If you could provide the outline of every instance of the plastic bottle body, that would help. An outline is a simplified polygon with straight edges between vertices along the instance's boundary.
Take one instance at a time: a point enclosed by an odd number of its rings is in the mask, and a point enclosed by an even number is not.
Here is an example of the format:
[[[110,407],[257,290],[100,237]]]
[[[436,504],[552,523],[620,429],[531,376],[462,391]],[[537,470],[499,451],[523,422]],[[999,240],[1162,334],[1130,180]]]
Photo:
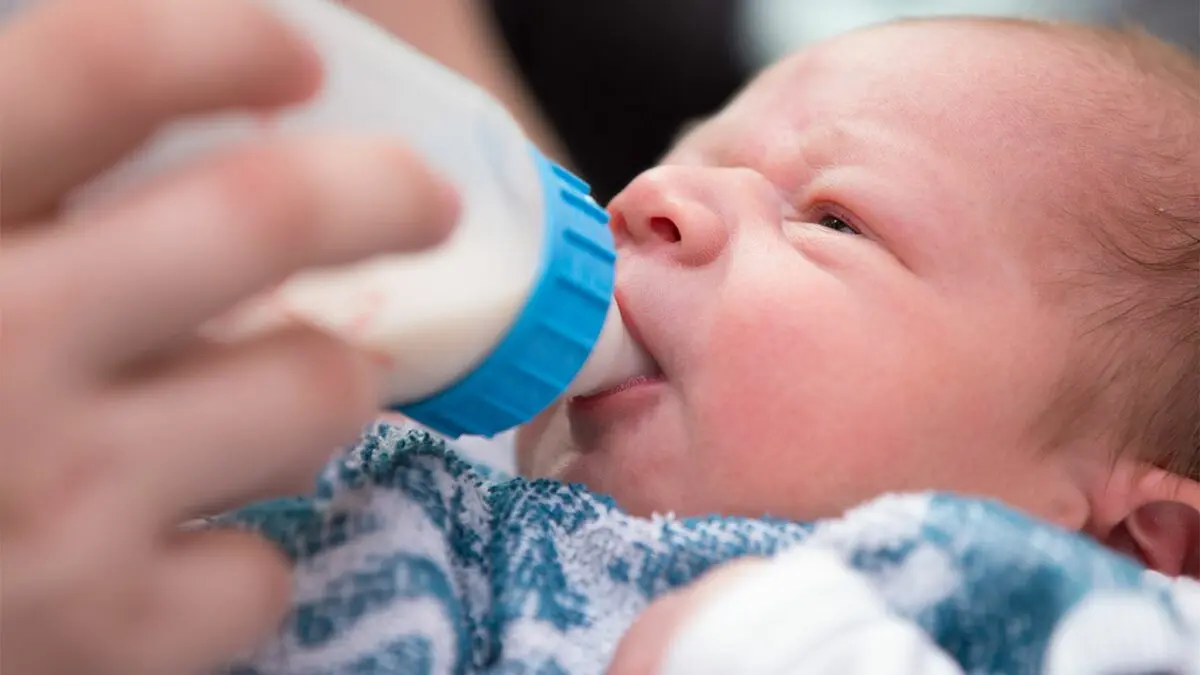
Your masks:
[[[283,293],[286,302],[304,317],[379,355],[388,365],[387,395],[391,403],[412,401],[433,394],[462,376],[485,357],[519,312],[530,291],[542,252],[543,196],[532,150],[516,122],[505,110],[470,83],[378,30],[365,30],[360,18],[320,2],[270,0],[271,7],[308,34],[322,56],[327,79],[318,101],[281,122],[297,129],[334,128],[401,136],[436,170],[450,179],[462,193],[462,217],[447,243],[425,252],[385,257],[348,269],[307,273],[292,280]]]
[[[129,163],[115,168],[89,190],[108,193],[198,155],[262,134],[285,134],[321,130],[399,136],[461,191],[463,211],[457,227],[445,245],[414,254],[387,255],[338,269],[306,271],[239,313],[244,322],[273,323],[287,318],[315,324],[372,353],[392,374],[385,389],[390,402],[410,401],[432,394],[464,374],[483,358],[509,326],[531,290],[542,250],[542,190],[534,155],[515,120],[479,89],[348,11],[322,0],[265,0],[266,5],[305,35],[315,45],[324,65],[323,89],[312,102],[267,118],[235,115],[197,119],[164,130]]]
[[[639,361],[612,299],[614,255],[605,213],[587,196],[587,185],[546,160],[528,142],[514,119],[483,91],[358,16],[326,0],[259,0],[311,41],[324,63],[324,85],[313,101],[268,117],[241,114],[201,118],[164,129],[141,151],[75,195],[83,205],[198,156],[259,135],[339,131],[400,137],[459,190],[463,206],[459,224],[447,242],[425,252],[382,255],[351,266],[303,272],[209,326],[216,335],[232,339],[287,322],[303,322],[330,332],[374,356],[385,376],[385,402],[450,435],[497,432],[525,421],[568,389],[586,392],[603,386]],[[599,340],[602,344],[586,368],[584,363]]]

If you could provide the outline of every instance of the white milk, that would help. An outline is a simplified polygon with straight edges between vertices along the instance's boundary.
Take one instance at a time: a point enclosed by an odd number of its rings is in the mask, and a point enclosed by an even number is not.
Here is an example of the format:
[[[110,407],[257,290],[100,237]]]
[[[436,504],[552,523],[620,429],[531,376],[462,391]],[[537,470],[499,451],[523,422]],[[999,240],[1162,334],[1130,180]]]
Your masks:
[[[177,164],[264,133],[283,134],[318,131],[393,135],[405,141],[458,188],[464,209],[456,230],[445,244],[419,253],[386,255],[338,269],[306,271],[213,324],[210,333],[237,340],[281,323],[299,321],[328,331],[374,355],[387,380],[386,403],[396,406],[425,401],[416,418],[446,433],[494,433],[530,418],[573,383],[569,393],[585,393],[616,384],[649,368],[646,357],[628,335],[611,300],[614,255],[604,213],[587,195],[587,185],[551,166],[525,138],[519,126],[501,106],[473,84],[437,64],[355,14],[326,0],[259,0],[310,39],[323,59],[325,76],[323,89],[313,101],[269,119],[229,114],[199,119],[163,130],[145,149],[76,194],[76,204],[116,193]],[[583,290],[580,299],[531,300],[540,293],[563,285]],[[439,421],[443,413],[465,418],[452,423]],[[553,233],[569,229],[571,236],[554,237]],[[561,334],[573,336],[559,348]]]

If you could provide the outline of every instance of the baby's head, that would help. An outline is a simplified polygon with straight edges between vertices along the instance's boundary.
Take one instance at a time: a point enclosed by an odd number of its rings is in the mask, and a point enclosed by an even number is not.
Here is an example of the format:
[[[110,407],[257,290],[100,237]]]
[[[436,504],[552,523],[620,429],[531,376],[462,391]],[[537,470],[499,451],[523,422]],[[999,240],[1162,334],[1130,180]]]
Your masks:
[[[850,34],[787,59],[767,71],[718,115],[689,132],[658,167],[635,179],[610,205],[620,256],[617,301],[662,372],[610,395],[560,406],[521,431],[519,446],[524,470],[587,484],[636,513],[771,515],[803,519],[833,515],[884,492],[933,489],[991,496],[1139,554],[1162,569],[1178,572],[1200,544],[1194,512],[1164,503],[1200,505],[1198,320],[1200,308],[1200,71],[1190,59],[1147,37],[1011,21],[956,20],[900,23]]]

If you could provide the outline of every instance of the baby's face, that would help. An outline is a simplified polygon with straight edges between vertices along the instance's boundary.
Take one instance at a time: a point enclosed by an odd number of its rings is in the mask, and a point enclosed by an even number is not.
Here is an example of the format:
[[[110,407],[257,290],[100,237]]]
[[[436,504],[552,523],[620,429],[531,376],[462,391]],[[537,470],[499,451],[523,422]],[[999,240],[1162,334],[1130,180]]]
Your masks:
[[[1014,55],[1011,43],[973,28],[911,24],[851,35],[806,52],[769,70],[720,114],[695,129],[654,169],[637,178],[610,205],[619,250],[618,303],[661,370],[615,393],[559,406],[522,431],[519,446],[526,471],[589,485],[636,513],[777,515],[805,519],[831,515],[885,491],[947,489],[994,496],[1053,518],[1054,471],[1033,428],[1067,365],[1073,324],[1045,298],[1046,284],[1067,259],[1058,202],[1072,167],[1039,155],[1051,142],[1072,144],[1059,119],[1044,119],[1015,105],[1053,65]]]

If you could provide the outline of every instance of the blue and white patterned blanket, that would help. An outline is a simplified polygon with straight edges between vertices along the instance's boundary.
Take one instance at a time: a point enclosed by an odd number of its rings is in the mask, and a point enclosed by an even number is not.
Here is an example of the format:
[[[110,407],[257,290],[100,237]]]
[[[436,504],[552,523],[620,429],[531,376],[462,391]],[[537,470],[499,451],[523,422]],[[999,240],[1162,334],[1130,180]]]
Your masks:
[[[897,617],[914,622],[967,673],[1041,673],[1050,662],[1062,673],[1188,672],[1200,668],[1200,585],[1159,576],[1078,536],[1042,524],[992,503],[932,494],[883,497],[834,520],[809,524],[733,518],[632,518],[583,487],[499,477],[461,460],[432,436],[381,425],[327,468],[314,498],[269,502],[233,515],[232,521],[263,531],[286,550],[297,564],[295,605],[276,639],[233,670],[240,673],[425,673],[552,674],[602,673],[625,629],[656,596],[689,583],[714,566],[745,555],[771,555],[795,545],[828,547],[866,578]],[[1134,605],[1138,611],[1104,612],[1105,600]]]

